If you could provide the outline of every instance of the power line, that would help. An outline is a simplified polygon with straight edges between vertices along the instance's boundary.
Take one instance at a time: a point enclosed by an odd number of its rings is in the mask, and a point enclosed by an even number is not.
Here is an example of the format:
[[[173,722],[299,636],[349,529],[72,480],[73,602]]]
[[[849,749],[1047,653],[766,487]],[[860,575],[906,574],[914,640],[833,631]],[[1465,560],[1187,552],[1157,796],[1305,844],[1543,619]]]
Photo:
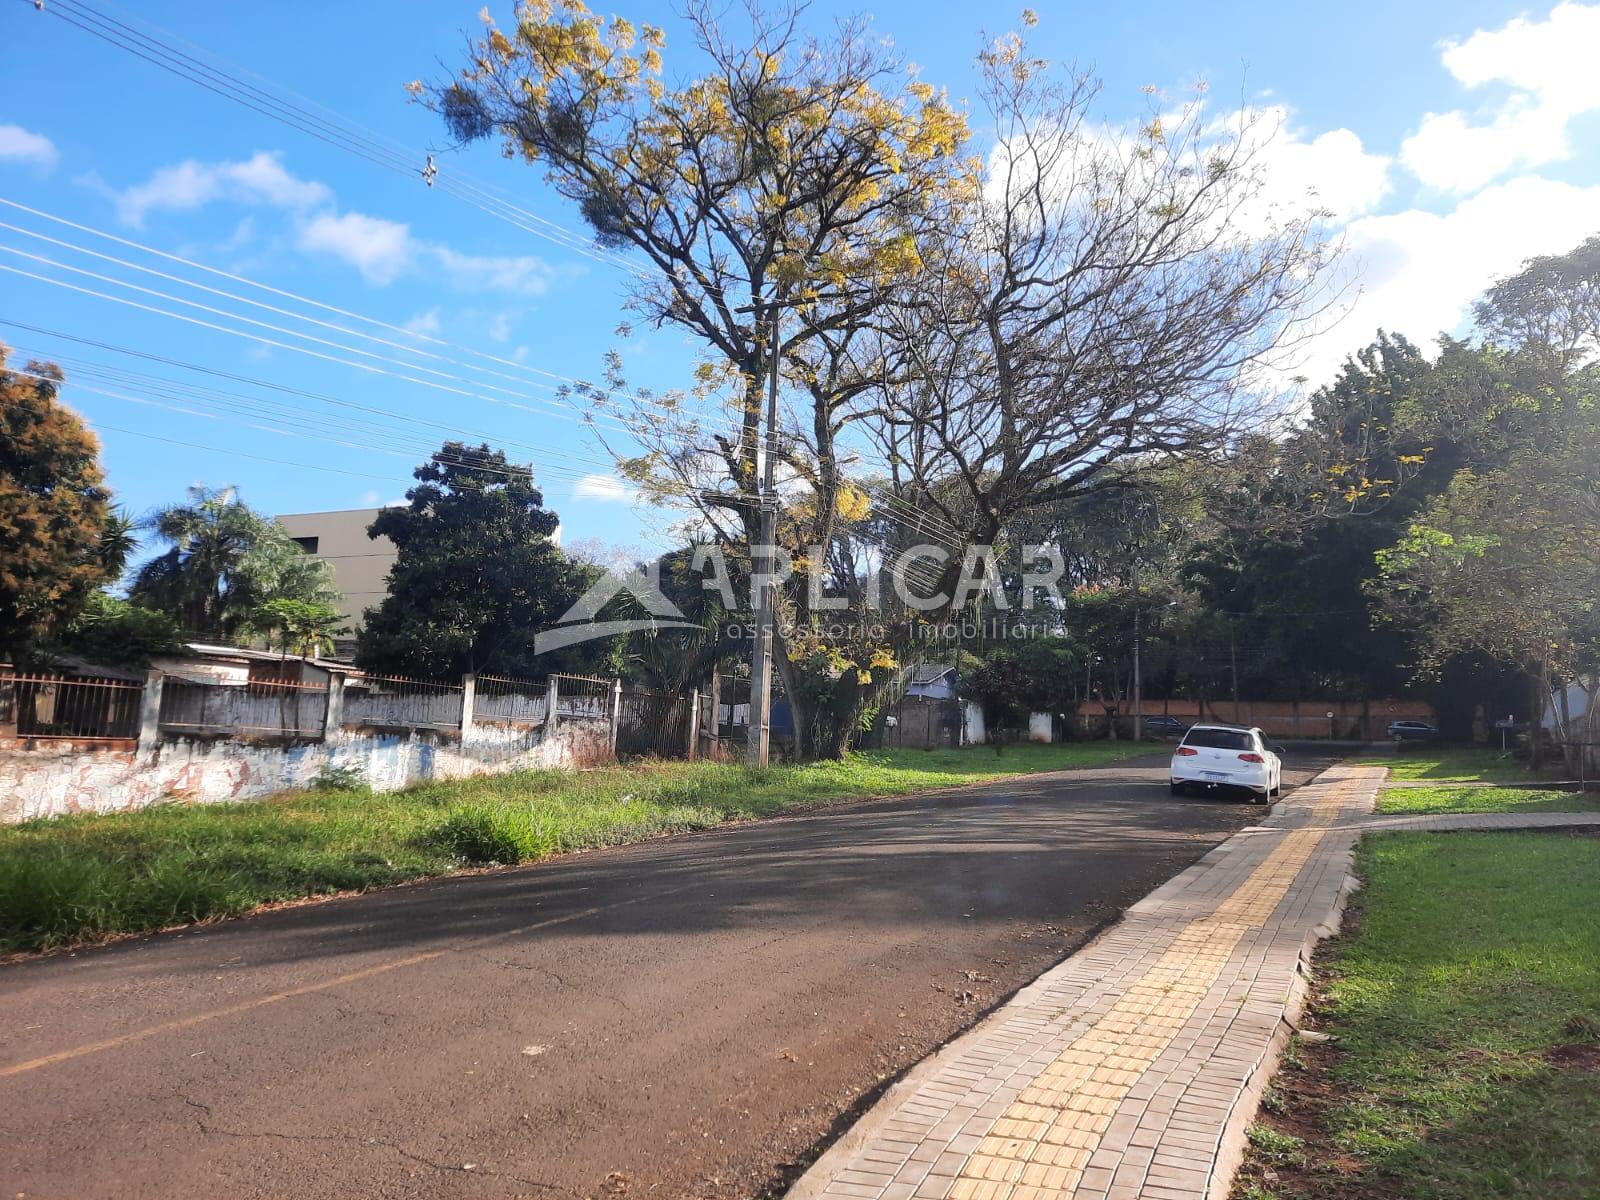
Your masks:
[[[377,166],[439,187],[466,203],[538,237],[602,263],[633,270],[627,259],[592,244],[593,240],[501,198],[462,174],[459,183],[448,173],[441,174],[429,155],[423,155],[424,165],[418,166],[418,153],[393,140],[375,135],[325,106],[306,101],[337,119],[329,121],[267,89],[253,85],[77,0],[61,0],[45,10],[82,31],[212,93]]]
[[[12,246],[0,244],[0,252],[104,283],[272,332],[368,359],[373,362],[355,362],[315,350],[131,301],[125,298],[71,285],[65,281],[0,265],[1,269],[187,322],[330,361],[492,403],[505,404],[558,419],[583,424],[595,424],[592,415],[571,412],[551,401],[462,377],[455,374],[269,322],[40,255]],[[506,399],[470,389],[483,388],[520,399]],[[380,363],[400,368],[399,372],[375,364]],[[438,377],[429,380],[405,372]]]
[[[589,386],[584,380],[464,346],[421,331],[413,330],[227,271],[2,197],[0,205],[52,222],[179,265],[352,320],[363,322],[397,335],[472,356],[500,366],[558,381],[563,384]],[[89,255],[185,284],[191,287],[313,323],[316,319],[160,272],[16,226],[3,227]],[[397,344],[339,326],[324,324],[325,327],[393,346]],[[402,344],[397,346],[407,352],[432,357],[443,357]],[[648,403],[648,398],[625,392],[616,393],[628,399]],[[529,380],[526,385],[556,391],[550,384]],[[517,377],[498,372],[488,372],[515,381]]]

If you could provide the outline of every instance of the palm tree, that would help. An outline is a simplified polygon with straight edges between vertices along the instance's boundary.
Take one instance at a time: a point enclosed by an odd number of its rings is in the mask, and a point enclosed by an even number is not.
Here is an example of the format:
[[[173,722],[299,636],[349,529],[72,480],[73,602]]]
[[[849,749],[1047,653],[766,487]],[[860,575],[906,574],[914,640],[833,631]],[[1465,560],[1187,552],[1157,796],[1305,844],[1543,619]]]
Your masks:
[[[273,520],[242,503],[233,487],[213,489],[198,485],[188,488],[189,503],[157,510],[141,524],[171,548],[142,566],[130,589],[130,600],[174,617],[188,632],[226,640],[249,629],[253,613],[266,601],[282,598],[327,604],[338,600],[326,564],[307,556]]]

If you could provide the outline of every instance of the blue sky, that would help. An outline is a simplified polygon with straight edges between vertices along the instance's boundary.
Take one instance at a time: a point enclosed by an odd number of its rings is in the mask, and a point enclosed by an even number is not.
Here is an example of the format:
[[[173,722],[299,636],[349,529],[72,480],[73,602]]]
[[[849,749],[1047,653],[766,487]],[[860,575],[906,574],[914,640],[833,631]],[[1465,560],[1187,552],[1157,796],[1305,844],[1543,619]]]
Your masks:
[[[643,545],[664,539],[672,515],[636,507],[611,477],[604,452],[540,385],[596,374],[624,314],[619,271],[229,103],[93,38],[49,12],[14,0],[0,8],[7,67],[0,79],[0,198],[449,343],[430,350],[490,370],[488,386],[434,388],[285,350],[0,271],[0,318],[301,391],[276,393],[0,324],[0,340],[44,357],[192,380],[295,407],[300,425],[275,416],[225,420],[168,390],[163,408],[87,391],[91,373],[70,370],[66,398],[100,431],[110,483],[133,513],[179,498],[189,483],[236,484],[252,505],[279,512],[355,507],[401,497],[423,449],[453,430],[506,444],[513,457],[533,455],[567,541]],[[1458,3],[1316,5],[1039,3],[1035,48],[1047,57],[1094,68],[1103,79],[1102,115],[1116,123],[1141,112],[1146,84],[1180,95],[1192,80],[1206,78],[1215,104],[1249,103],[1283,125],[1269,160],[1286,188],[1312,188],[1336,215],[1362,282],[1342,321],[1308,350],[1303,369],[1316,382],[1381,323],[1421,339],[1460,324],[1481,286],[1531,254],[1564,251],[1600,226],[1600,7]],[[415,165],[443,139],[433,116],[405,101],[405,81],[442,75],[476,25],[474,2],[221,5],[151,1],[133,10],[87,0],[99,12],[190,43],[414,149]],[[936,84],[967,94],[984,23],[970,4],[815,3],[804,19],[814,27],[862,11]],[[524,210],[574,229],[580,222],[531,171],[482,147],[439,163],[505,189]],[[642,332],[624,345],[631,382],[660,389],[682,385],[693,357],[677,333]],[[0,221],[163,269],[163,264],[87,233],[0,204]],[[3,228],[0,245],[124,279],[130,271]],[[0,263],[172,309],[172,303],[4,252]],[[305,391],[416,423],[408,437],[385,441],[359,408],[334,409]],[[669,75],[683,28],[665,5],[642,4],[615,11],[667,27]],[[142,286],[208,299],[145,275]],[[99,391],[129,393],[127,382],[98,377]]]

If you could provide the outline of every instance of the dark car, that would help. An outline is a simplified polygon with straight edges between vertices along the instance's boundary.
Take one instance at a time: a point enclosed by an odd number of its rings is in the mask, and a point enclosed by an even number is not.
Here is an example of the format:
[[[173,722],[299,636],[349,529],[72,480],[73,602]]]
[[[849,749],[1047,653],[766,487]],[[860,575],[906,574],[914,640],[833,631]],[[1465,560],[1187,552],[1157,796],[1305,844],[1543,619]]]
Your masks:
[[[1146,716],[1143,721],[1145,731],[1156,736],[1169,737],[1180,737],[1190,728],[1187,724],[1172,716],[1164,715],[1162,716]]]
[[[1387,730],[1387,737],[1396,740],[1427,740],[1436,739],[1439,735],[1439,730],[1434,726],[1425,722],[1412,720],[1397,720],[1389,723]]]

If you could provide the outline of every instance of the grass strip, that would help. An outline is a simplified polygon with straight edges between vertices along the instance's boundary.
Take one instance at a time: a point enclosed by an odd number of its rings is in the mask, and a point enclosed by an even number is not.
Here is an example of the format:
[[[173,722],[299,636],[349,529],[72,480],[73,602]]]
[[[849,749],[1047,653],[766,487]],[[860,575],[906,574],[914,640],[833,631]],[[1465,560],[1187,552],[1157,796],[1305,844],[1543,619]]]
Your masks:
[[[158,805],[133,813],[66,816],[0,828],[0,951],[30,950],[89,942],[110,936],[238,915],[266,904],[395,884],[474,865],[521,863],[579,849],[614,845],[852,799],[897,795],[1036,772],[1100,765],[1152,750],[1150,743],[1095,742],[952,750],[863,752],[840,761],[777,766],[762,772],[722,763],[643,762],[583,772],[530,771],[434,783],[385,794],[346,784],[240,803]]]
[[[1484,1200],[1507,1197],[1569,1200],[1600,1195],[1600,838],[1553,833],[1372,834],[1359,850],[1358,870],[1367,883],[1346,934],[1323,948],[1324,977],[1314,998],[1309,1024],[1336,1037],[1332,1044],[1293,1049],[1269,1092],[1234,1194],[1239,1200],[1404,1197],[1420,1200]]]

